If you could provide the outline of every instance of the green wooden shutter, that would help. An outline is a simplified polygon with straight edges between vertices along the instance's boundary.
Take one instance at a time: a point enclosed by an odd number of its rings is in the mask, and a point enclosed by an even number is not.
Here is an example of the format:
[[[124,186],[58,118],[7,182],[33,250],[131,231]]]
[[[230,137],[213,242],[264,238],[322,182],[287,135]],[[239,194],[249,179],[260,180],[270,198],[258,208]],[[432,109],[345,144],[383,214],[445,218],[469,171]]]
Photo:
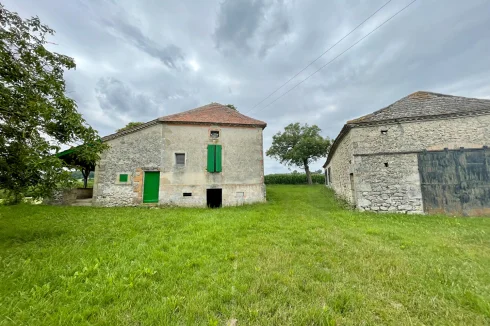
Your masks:
[[[216,145],[208,145],[207,162],[207,171],[210,172],[215,172],[215,153]]]
[[[222,172],[222,146],[220,145],[216,145],[216,151],[215,155],[216,159],[215,170],[217,172]]]

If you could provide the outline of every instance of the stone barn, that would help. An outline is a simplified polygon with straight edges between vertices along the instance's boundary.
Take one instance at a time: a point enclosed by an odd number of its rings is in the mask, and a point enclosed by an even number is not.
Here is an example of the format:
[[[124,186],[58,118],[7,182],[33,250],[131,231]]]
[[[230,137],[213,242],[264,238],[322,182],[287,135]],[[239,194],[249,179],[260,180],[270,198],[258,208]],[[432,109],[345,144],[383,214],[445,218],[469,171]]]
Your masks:
[[[230,206],[248,203],[263,202],[265,197],[263,149],[263,130],[266,126],[265,122],[250,118],[226,106],[215,103],[180,113],[162,117],[132,128],[102,138],[111,147],[103,153],[95,169],[93,200],[94,205],[103,206],[124,206],[148,204],[208,207]]]
[[[362,211],[417,213],[441,213],[457,215],[483,215],[490,214],[490,151],[487,146],[490,142],[490,100],[460,97],[427,92],[416,92],[378,111],[347,122],[334,142],[324,166],[327,178],[327,184],[333,188],[335,192]]]

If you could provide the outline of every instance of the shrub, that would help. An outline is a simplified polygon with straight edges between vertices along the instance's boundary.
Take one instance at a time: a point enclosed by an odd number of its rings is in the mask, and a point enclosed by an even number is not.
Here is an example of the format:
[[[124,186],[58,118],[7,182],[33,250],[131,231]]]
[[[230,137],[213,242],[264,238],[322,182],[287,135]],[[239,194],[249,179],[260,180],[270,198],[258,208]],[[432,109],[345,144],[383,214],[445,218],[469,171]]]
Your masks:
[[[265,184],[307,184],[307,178],[305,173],[295,173],[293,174],[271,174],[265,176]],[[325,178],[323,174],[311,174],[313,184],[325,184]]]

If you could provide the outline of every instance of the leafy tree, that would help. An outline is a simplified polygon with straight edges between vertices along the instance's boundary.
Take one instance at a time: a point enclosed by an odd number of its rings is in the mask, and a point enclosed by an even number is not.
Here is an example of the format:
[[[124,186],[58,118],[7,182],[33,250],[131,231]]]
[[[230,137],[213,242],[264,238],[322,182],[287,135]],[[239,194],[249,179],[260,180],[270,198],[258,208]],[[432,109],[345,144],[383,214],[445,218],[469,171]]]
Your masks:
[[[116,130],[116,132],[119,132],[130,129],[137,126],[144,124],[143,122],[130,122],[124,127]]]
[[[71,173],[71,177],[78,180],[79,179],[83,179],[84,176],[83,175],[81,171],[77,170],[72,172]],[[89,175],[89,179],[93,179],[94,177],[94,173],[92,170]]]
[[[227,104],[226,106],[230,108],[231,109],[238,111],[236,107],[232,104]]]
[[[0,188],[6,190],[13,202],[19,202],[27,190],[32,191],[35,197],[51,194],[53,190],[70,179],[70,173],[64,169],[64,162],[54,154],[59,151],[62,144],[82,143],[75,151],[85,159],[97,160],[101,151],[106,147],[100,140],[96,131],[89,126],[77,111],[75,102],[66,96],[65,91],[64,71],[75,68],[74,60],[67,56],[46,50],[47,37],[54,34],[54,30],[41,23],[38,17],[23,19],[0,4]]]
[[[307,176],[308,184],[312,184],[311,174],[308,166],[322,157],[326,156],[329,150],[331,143],[329,138],[323,138],[320,134],[321,129],[315,125],[310,126],[306,124],[302,126],[298,123],[294,123],[286,126],[284,132],[279,132],[273,136],[272,146],[267,150],[266,155],[277,159],[283,164],[290,166],[296,166],[305,170]]]

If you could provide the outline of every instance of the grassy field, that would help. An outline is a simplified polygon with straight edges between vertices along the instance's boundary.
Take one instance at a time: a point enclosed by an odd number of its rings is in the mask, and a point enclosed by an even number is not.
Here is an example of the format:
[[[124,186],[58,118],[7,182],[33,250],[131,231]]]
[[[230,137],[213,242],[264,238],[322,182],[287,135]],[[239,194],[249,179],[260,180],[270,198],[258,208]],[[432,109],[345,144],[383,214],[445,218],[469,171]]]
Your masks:
[[[235,318],[240,325],[422,325],[490,325],[490,219],[399,215],[380,215],[348,211],[340,207],[329,190],[322,186],[268,186],[268,204],[211,210],[168,208],[163,209],[21,206],[0,208],[0,324],[48,325],[59,324],[178,325],[223,325]]]

